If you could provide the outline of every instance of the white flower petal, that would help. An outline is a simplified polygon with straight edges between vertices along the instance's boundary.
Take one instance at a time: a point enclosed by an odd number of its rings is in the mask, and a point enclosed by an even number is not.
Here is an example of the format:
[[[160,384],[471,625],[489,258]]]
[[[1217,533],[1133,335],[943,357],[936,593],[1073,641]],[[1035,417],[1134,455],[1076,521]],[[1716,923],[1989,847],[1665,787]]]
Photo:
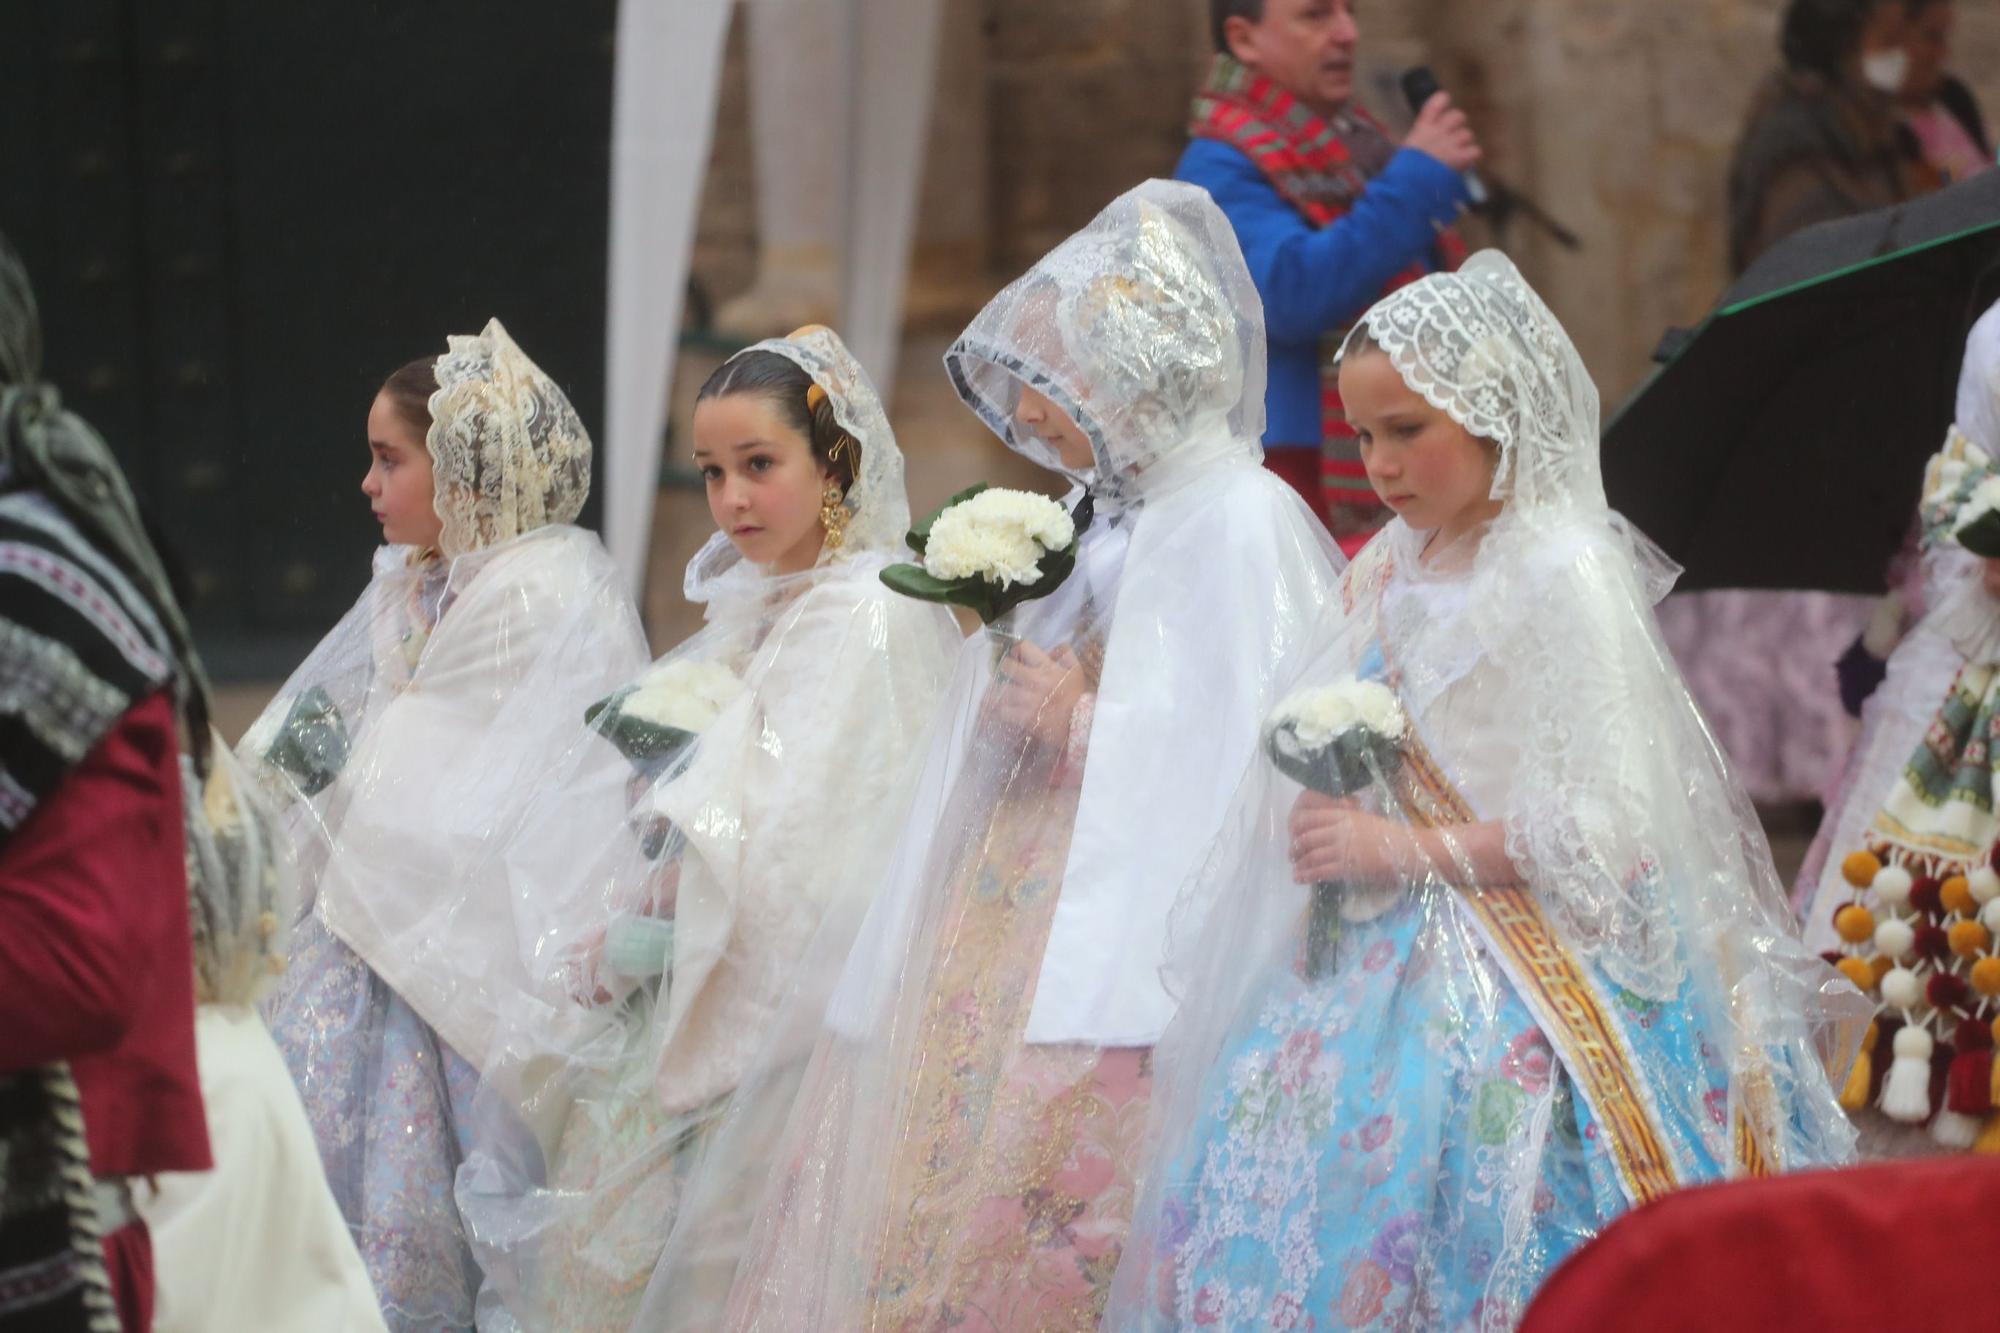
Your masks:
[[[1073,520],[1060,504],[1047,497],[1023,491],[993,488],[948,508],[934,521],[922,565],[936,578],[954,580],[973,576],[1005,588],[1013,584],[1032,585],[1042,577],[1040,562],[1046,553],[1067,547],[1076,538]]]
[[[1332,684],[1303,690],[1285,699],[1272,714],[1266,729],[1288,729],[1305,750],[1321,749],[1343,733],[1360,726],[1389,740],[1401,739],[1407,727],[1407,717],[1395,693],[1379,683],[1350,677]]]
[[[742,682],[726,667],[713,661],[683,660],[666,663],[646,676],[617,703],[618,713],[648,724],[698,733],[707,727],[744,689]]]

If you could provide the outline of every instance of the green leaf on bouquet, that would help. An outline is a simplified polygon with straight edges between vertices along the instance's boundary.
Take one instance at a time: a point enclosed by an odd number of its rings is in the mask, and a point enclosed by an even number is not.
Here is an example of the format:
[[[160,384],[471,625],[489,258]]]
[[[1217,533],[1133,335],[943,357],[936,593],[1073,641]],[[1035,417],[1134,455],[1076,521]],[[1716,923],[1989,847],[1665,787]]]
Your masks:
[[[918,564],[897,564],[884,569],[881,574],[882,581],[893,590],[909,597],[936,602],[948,602],[964,590],[966,585],[977,581],[968,579],[942,580],[931,574]]]
[[[623,712],[620,704],[632,692],[628,687],[586,708],[584,723],[616,747],[640,775],[650,779],[661,775],[697,738],[697,733],[681,728],[646,721]]]
[[[894,592],[919,600],[967,607],[976,613],[984,624],[996,617],[994,589],[976,576],[953,580],[941,580],[916,564],[899,564],[885,568],[880,575],[881,581]]]
[[[350,742],[341,713],[323,687],[314,686],[300,694],[289,709],[277,737],[264,755],[266,761],[289,775],[306,797],[316,796],[334,782],[349,758]]]
[[[1308,789],[1336,798],[1356,795],[1397,773],[1402,755],[1398,743],[1365,726],[1354,726],[1332,738],[1328,743],[1317,748],[1302,746],[1289,725],[1282,725],[1269,732],[1266,745],[1268,756],[1279,771]]]
[[[2000,511],[1988,510],[1955,534],[1959,544],[1974,555],[1988,559],[2000,558]]]
[[[1045,597],[1057,588],[1075,571],[1081,537],[1088,520],[1077,527],[1077,538],[1060,550],[1049,552],[1041,562],[1042,576],[1034,585],[1008,590],[1009,594],[1018,591],[1021,595],[1013,599],[1014,603]]]

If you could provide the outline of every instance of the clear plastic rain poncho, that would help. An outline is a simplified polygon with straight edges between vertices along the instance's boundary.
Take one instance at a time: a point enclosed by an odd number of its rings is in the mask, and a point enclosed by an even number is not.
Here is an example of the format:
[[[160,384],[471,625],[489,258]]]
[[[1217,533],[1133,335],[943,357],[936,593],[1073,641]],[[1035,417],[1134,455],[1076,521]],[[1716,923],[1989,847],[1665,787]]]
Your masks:
[[[1672,573],[1654,549],[1607,508],[1599,476],[1597,394],[1569,338],[1507,259],[1486,251],[1455,275],[1432,275],[1378,303],[1360,325],[1422,399],[1494,448],[1498,517],[1440,550],[1398,518],[1354,559],[1312,659],[1269,720],[1265,752],[1176,914],[1173,977],[1181,1015],[1155,1056],[1160,1145],[1118,1280],[1112,1326],[1511,1328],[1549,1266],[1631,1204],[1696,1181],[1844,1161],[1852,1144],[1822,1062],[1847,1067],[1858,995],[1797,943],[1759,826],[1662,648],[1651,611]],[[1347,883],[1294,884],[1290,816],[1306,787],[1345,804]]]
[[[899,556],[910,521],[902,456],[872,384],[834,333],[814,328],[749,350],[794,360],[830,398],[841,430],[858,451],[842,544],[827,544],[812,570],[780,576],[750,563],[718,532],[688,566],[686,595],[706,607],[705,627],[616,694],[586,730],[580,709],[572,715],[569,751],[539,780],[567,805],[582,800],[627,822],[598,848],[577,849],[567,874],[577,886],[561,952],[572,962],[566,996],[521,1004],[506,1025],[480,1094],[480,1117],[519,1124],[527,1135],[494,1134],[461,1172],[459,1198],[479,1254],[517,1327],[574,1333],[629,1329],[677,1211],[682,1177],[763,1045],[820,919],[847,895],[873,891],[919,744],[931,722],[963,635],[947,610],[890,593],[879,573]],[[521,855],[533,856],[545,820],[532,809],[522,826]],[[784,1116],[788,1103],[766,1083],[753,1113]]]
[[[640,1328],[1074,1327],[1095,1322],[1123,1238],[1146,1121],[1148,1050],[1172,1014],[1159,980],[1167,906],[1210,838],[1253,750],[1281,671],[1332,597],[1339,556],[1292,490],[1260,467],[1265,338],[1259,302],[1227,221],[1202,190],[1154,181],[1127,193],[995,298],[947,353],[947,368],[965,401],[1015,450],[1079,483],[1069,504],[1090,510],[1072,573],[1043,596],[1020,605],[968,641],[872,911],[816,946],[796,1004],[761,1068],[802,1085],[783,1128],[733,1115],[703,1171],[650,1297]],[[1090,439],[1095,466],[1069,472],[1055,447],[1015,419],[1023,384],[1060,406]],[[1059,689],[1024,696],[1022,643],[1071,665]],[[716,1207],[729,1196],[757,1201],[746,1245],[741,1207]]]
[[[573,916],[566,867],[623,833],[622,810],[546,791],[547,774],[572,743],[582,711],[645,666],[646,641],[614,567],[595,535],[571,525],[588,493],[591,443],[566,398],[493,320],[479,336],[454,336],[438,361],[427,441],[443,535],[437,554],[392,545],[379,551],[364,595],[300,666],[239,745],[238,754],[279,799],[300,867],[304,911],[289,968],[264,1009],[298,1085],[332,1184],[392,1323],[468,1323],[476,1278],[449,1195],[474,1081],[489,1058],[497,1016],[547,984]],[[506,854],[528,811],[542,812],[546,836],[528,857]]]

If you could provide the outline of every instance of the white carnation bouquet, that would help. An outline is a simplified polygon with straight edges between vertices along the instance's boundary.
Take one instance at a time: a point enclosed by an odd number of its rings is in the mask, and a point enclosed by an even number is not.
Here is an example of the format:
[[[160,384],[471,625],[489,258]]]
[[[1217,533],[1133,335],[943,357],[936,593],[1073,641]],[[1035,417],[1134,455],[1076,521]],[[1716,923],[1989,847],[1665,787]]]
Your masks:
[[[1348,677],[1332,684],[1303,690],[1283,700],[1266,723],[1266,750],[1277,769],[1307,788],[1333,798],[1357,797],[1393,777],[1400,767],[1409,720],[1394,692],[1379,683]],[[1339,936],[1344,887],[1332,881],[1313,885],[1307,944],[1307,975],[1323,976],[1330,970]]]
[[[883,582],[895,591],[922,600],[967,606],[989,624],[1022,602],[1049,595],[1074,569],[1079,538],[1090,522],[1087,500],[1074,515],[1047,496],[980,484],[955,495],[943,508],[912,530],[905,539],[921,563],[893,565],[882,572]]]
[[[618,748],[643,778],[657,778],[744,690],[743,682],[729,669],[718,662],[687,659],[666,662],[586,710],[584,722]]]

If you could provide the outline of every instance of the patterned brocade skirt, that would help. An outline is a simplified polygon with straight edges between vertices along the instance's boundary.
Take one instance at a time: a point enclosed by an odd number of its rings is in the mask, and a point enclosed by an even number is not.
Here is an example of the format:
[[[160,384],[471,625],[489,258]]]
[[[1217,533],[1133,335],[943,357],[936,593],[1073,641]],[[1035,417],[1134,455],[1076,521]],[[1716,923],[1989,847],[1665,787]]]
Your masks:
[[[1445,912],[1415,891],[1378,920],[1345,924],[1330,975],[1309,980],[1301,957],[1273,972],[1239,1018],[1235,1035],[1209,1073],[1191,1136],[1161,1171],[1157,1267],[1145,1276],[1150,1328],[1476,1330],[1511,1329],[1546,1274],[1627,1207],[1604,1132],[1506,972]],[[1680,1094],[1661,1108],[1689,1179],[1718,1179],[1725,1169],[1697,1146],[1723,1133],[1727,1085],[1677,1005],[1652,1003],[1613,987],[1639,1056],[1667,1076]]]
[[[299,925],[286,977],[264,1006],[266,1019],[300,1092],[334,1196],[351,1230],[391,1329],[401,1333],[472,1330],[480,1276],[468,1247],[454,1199],[454,1175],[469,1146],[465,1131],[479,1074],[313,914]]]
[[[1072,787],[1001,802],[971,858],[951,876],[919,957],[909,959],[897,1026],[913,1031],[888,1072],[856,1068],[865,1053],[827,1034],[793,1122],[783,1226],[769,1234],[738,1285],[731,1324],[776,1328],[807,1312],[823,1326],[889,1330],[1066,1330],[1098,1327],[1130,1224],[1147,1127],[1151,1049],[1025,1044],[1023,1038],[1061,884],[1079,794]],[[854,1262],[861,1309],[773,1309],[774,1266],[814,1262],[851,1242],[853,1220],[805,1198],[834,1153],[864,1153],[885,1164],[886,1196],[873,1237],[837,1263]],[[863,1086],[895,1088],[894,1106],[858,1104]]]

